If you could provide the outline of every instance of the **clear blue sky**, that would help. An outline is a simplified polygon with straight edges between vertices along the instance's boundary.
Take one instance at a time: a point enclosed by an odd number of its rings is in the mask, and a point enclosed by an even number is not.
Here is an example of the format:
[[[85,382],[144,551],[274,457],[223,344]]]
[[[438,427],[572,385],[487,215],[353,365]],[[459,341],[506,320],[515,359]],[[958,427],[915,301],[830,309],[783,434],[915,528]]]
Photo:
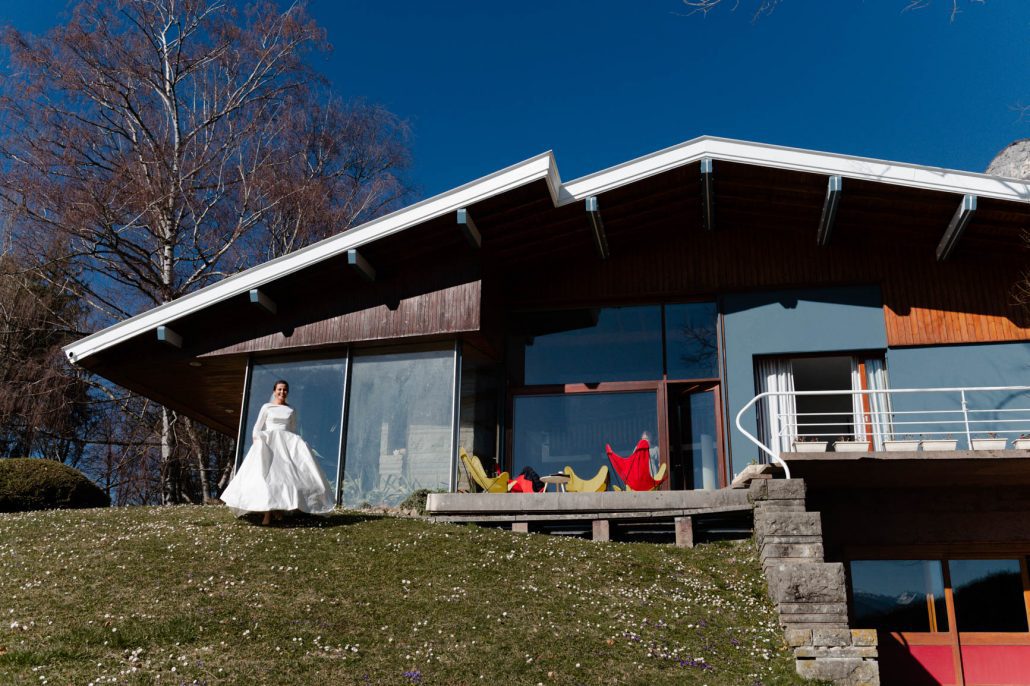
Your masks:
[[[328,32],[334,51],[317,62],[340,94],[381,103],[411,123],[414,165],[409,178],[425,196],[438,193],[546,150],[554,150],[562,177],[567,180],[705,134],[982,172],[995,153],[1014,138],[1030,137],[1030,120],[1021,120],[1014,106],[1030,103],[1030,1],[990,0],[986,5],[968,4],[954,22],[950,21],[950,0],[936,0],[924,10],[901,12],[908,0],[784,0],[772,15],[751,23],[752,0],[741,0],[737,12],[720,9],[706,17],[688,15],[679,0],[566,0],[515,2],[397,0],[310,0],[310,11]],[[30,31],[41,32],[58,19],[64,0],[0,0],[0,20]]]

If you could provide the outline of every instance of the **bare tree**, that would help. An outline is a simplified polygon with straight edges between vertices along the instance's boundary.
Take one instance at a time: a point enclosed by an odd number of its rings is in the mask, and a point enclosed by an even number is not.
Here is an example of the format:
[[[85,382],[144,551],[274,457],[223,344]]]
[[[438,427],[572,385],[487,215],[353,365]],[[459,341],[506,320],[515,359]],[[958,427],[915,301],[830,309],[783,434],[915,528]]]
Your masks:
[[[282,11],[268,1],[242,12],[222,0],[84,0],[73,9],[70,21],[37,38],[6,28],[1,42],[9,57],[10,74],[0,85],[0,201],[19,213],[22,240],[38,235],[59,235],[65,247],[60,287],[92,307],[92,326],[103,325],[176,298],[272,254],[280,254],[383,211],[406,192],[395,173],[407,163],[404,124],[380,108],[340,102],[330,96],[325,84],[304,62],[309,52],[326,47],[324,33],[297,2]],[[161,470],[165,503],[177,499],[172,481],[175,415],[161,411]],[[38,261],[39,274],[53,273],[53,263]]]
[[[682,0],[683,4],[688,7],[691,13],[697,12],[705,15],[720,6],[729,5],[733,11],[739,8],[742,0],[733,0],[729,3],[724,0]],[[772,13],[783,0],[755,0],[748,4],[752,6],[752,19],[755,20]],[[987,0],[947,0],[941,4],[947,4],[950,8],[951,19],[954,20],[961,11],[963,4],[985,4]],[[925,8],[933,4],[933,0],[906,0],[902,8],[905,11]]]
[[[89,387],[83,372],[70,368],[61,351],[61,346],[71,341],[84,314],[82,306],[72,296],[23,267],[12,254],[0,256],[0,385],[5,390],[0,395],[0,457],[38,456],[74,464],[80,459],[85,446],[82,437],[90,420],[86,403]]]

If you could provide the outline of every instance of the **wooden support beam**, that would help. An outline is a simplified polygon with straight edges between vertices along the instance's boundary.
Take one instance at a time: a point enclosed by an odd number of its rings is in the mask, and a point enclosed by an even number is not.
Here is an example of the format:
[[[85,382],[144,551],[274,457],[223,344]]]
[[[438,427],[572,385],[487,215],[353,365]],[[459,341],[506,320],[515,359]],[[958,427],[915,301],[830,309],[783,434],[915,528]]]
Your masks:
[[[348,264],[370,282],[374,282],[376,277],[376,271],[366,259],[355,249],[351,249],[347,251],[347,260]]]
[[[824,201],[817,237],[817,244],[821,246],[826,246],[829,244],[842,190],[842,177],[838,175],[834,175],[829,177],[826,197]]]
[[[591,227],[596,248],[601,259],[607,259],[609,255],[609,249],[601,215],[597,196],[588,196],[585,201],[585,208],[587,212]]]
[[[271,314],[277,314],[277,305],[271,298],[258,289],[251,289],[249,292],[249,301],[252,303],[257,305]]]
[[[944,261],[952,254],[961,236],[977,208],[977,196],[972,194],[966,194],[963,198],[940,241],[936,251],[937,261]]]
[[[165,325],[161,325],[156,328],[156,336],[158,341],[165,343],[176,348],[182,348],[183,342],[183,337]]]
[[[473,248],[481,248],[482,238],[471,216],[466,208],[457,209],[457,223],[466,239]]]
[[[701,185],[702,223],[704,230],[709,232],[714,231],[715,226],[714,221],[714,162],[712,158],[706,157],[701,159],[700,166]]]

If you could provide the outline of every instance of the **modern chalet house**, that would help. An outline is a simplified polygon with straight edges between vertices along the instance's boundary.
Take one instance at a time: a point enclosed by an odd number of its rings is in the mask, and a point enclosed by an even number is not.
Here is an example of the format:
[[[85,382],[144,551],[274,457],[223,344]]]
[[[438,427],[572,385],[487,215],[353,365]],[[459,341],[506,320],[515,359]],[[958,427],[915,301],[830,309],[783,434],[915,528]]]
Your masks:
[[[878,648],[849,629],[878,630],[881,682],[908,684],[1030,684],[1030,454],[1017,440],[1030,429],[1030,320],[1011,295],[1027,265],[1030,183],[1001,177],[708,137],[703,137],[569,182],[560,179],[553,154],[546,153],[262,265],[96,333],[66,348],[70,361],[237,438],[239,455],[249,447],[249,429],[277,377],[289,380],[302,435],[315,449],[344,506],[397,503],[418,487],[453,492],[469,488],[457,456],[461,448],[514,475],[527,466],[547,475],[569,466],[586,478],[608,463],[605,444],[625,456],[646,430],[667,473],[663,493],[724,489],[753,462],[781,465],[769,486],[805,482],[791,492],[822,533],[815,556],[847,579],[839,603],[814,601],[786,627],[799,658],[874,659]],[[778,558],[792,558],[802,539],[782,530]],[[873,683],[875,678],[815,672],[843,683]],[[839,610],[842,619],[819,632],[821,618]],[[833,653],[841,629],[851,654]],[[578,494],[496,495],[558,499]]]

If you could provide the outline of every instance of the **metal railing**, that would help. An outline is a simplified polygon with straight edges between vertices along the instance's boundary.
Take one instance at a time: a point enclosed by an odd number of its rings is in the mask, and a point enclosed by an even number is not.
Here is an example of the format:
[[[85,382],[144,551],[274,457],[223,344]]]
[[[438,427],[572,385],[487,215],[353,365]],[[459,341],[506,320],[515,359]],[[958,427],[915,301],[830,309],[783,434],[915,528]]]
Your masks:
[[[1004,439],[1007,447],[1009,438],[1030,438],[1030,386],[992,386],[868,390],[774,391],[760,393],[743,406],[736,416],[736,428],[775,463],[783,467],[789,479],[790,471],[777,450],[765,444],[742,425],[742,418],[753,406],[758,409],[773,443],[781,447],[786,442],[821,440],[869,441],[878,451],[889,441],[965,440],[965,449],[974,449],[974,440],[982,438]],[[774,411],[771,399],[787,398],[791,407],[796,408],[798,398],[809,396],[848,398],[854,408],[850,411],[810,409],[815,411]],[[920,395],[927,396],[933,407],[919,406]],[[850,431],[841,431],[841,427],[850,427]],[[777,427],[774,433],[768,427]]]

